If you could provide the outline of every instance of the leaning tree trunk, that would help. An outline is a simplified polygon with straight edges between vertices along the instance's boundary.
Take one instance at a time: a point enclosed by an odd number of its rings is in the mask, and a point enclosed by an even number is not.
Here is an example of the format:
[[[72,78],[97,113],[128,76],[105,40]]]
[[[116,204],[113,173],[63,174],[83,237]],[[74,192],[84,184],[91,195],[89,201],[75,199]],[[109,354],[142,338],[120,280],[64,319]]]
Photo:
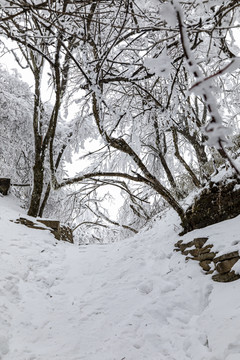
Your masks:
[[[140,158],[126,141],[122,138],[116,138],[109,136],[106,132],[102,127],[99,113],[98,102],[97,97],[95,93],[93,93],[92,98],[93,112],[95,119],[99,132],[105,140],[109,145],[123,153],[128,154],[136,164],[138,168],[144,175],[137,174],[138,179],[139,178],[146,184],[152,188],[165,199],[168,203],[178,214],[181,220],[184,221],[184,211],[177,199],[173,196],[169,190],[162,185],[154,175],[152,175]]]

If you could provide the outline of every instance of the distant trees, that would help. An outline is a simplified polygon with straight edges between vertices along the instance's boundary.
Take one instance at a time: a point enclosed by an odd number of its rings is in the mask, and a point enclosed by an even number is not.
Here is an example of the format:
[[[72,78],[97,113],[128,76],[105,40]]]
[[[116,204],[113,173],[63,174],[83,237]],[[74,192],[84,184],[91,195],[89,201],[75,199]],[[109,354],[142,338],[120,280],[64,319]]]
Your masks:
[[[0,171],[2,176],[11,177],[12,183],[25,184],[29,184],[32,179],[31,174],[32,164],[34,156],[33,137],[31,126],[31,117],[33,105],[33,96],[27,83],[23,82],[20,76],[17,72],[10,73],[1,66],[0,69]],[[29,187],[19,187],[14,188],[20,197],[29,197]]]
[[[53,173],[56,171],[71,133],[62,133],[57,145],[58,151],[54,145],[54,141],[57,133],[57,126],[60,122],[60,110],[67,87],[70,59],[70,54],[74,46],[74,40],[70,39],[63,43],[62,38],[61,31],[56,28],[52,30],[43,24],[46,16],[49,22],[54,21],[55,13],[46,2],[37,5],[33,2],[20,2],[13,3],[7,2],[2,9],[2,21],[1,26],[3,34],[16,42],[23,60],[19,60],[19,55],[15,55],[16,59],[21,66],[26,65],[32,72],[34,79],[34,99],[32,121],[34,144],[33,183],[32,193],[28,213],[28,215],[35,216],[42,215],[50,190],[50,185],[48,185],[44,197],[44,183],[50,182],[50,178],[47,179],[46,162],[47,154],[50,168]],[[47,109],[43,102],[42,97],[43,81],[47,81],[44,75],[45,67],[49,68],[49,80],[54,94],[53,107]],[[65,2],[59,7],[59,11],[64,14],[65,8]],[[62,48],[67,49],[63,55]],[[49,9],[47,14],[44,12]]]
[[[195,187],[201,187],[208,179],[221,155],[235,168],[226,148],[228,140],[227,121],[237,129],[239,122],[237,101],[233,107],[229,96],[238,88],[239,74],[234,29],[238,28],[239,4],[234,1],[202,2],[155,1],[147,5],[141,0],[102,1],[97,0],[74,2],[67,0],[50,2],[29,0],[13,2],[7,0],[1,3],[0,31],[4,36],[17,42],[21,53],[34,76],[35,84],[33,123],[34,144],[33,189],[28,213],[33,216],[42,215],[51,189],[59,189],[75,183],[80,185],[79,190],[87,201],[95,201],[98,197],[97,189],[108,184],[119,185],[128,197],[128,202],[135,216],[146,220],[153,215],[146,200],[154,207],[156,195],[175,210],[183,220],[185,214],[180,201]],[[65,178],[58,170],[67,145],[81,143],[91,137],[98,138],[99,149],[85,155],[90,165],[73,178]],[[49,82],[55,94],[51,111],[46,113],[41,94],[46,68],[49,73]],[[79,110],[62,132],[60,129],[62,106],[75,99]],[[97,208],[89,212],[94,215],[98,226],[102,212]],[[207,139],[210,145],[218,147],[218,153],[206,144]],[[224,120],[220,120],[220,113],[224,114]],[[95,190],[87,191],[88,186]],[[82,223],[91,222],[85,219]]]

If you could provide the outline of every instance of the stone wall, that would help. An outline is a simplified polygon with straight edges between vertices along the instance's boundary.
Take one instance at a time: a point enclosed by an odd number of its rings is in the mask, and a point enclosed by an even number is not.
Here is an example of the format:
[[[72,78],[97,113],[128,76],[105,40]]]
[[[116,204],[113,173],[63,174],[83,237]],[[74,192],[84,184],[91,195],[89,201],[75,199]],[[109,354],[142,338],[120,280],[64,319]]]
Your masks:
[[[228,282],[236,280],[240,278],[240,275],[236,274],[232,269],[233,265],[240,259],[239,252],[235,251],[219,256],[218,256],[217,252],[212,252],[213,245],[209,244],[206,245],[208,238],[196,238],[191,241],[192,242],[184,243],[182,239],[175,244],[175,251],[181,251],[182,254],[186,256],[186,260],[194,260],[199,262],[199,264],[205,272],[207,274],[212,274],[212,280],[220,282]]]
[[[3,195],[7,195],[10,187],[10,179],[8,178],[0,178],[0,193]]]
[[[43,219],[38,219],[34,222],[28,219],[24,218],[19,218],[14,222],[19,223],[25,225],[28,227],[35,229],[42,230],[49,230],[54,236],[57,240],[68,241],[66,242],[74,243],[73,235],[72,230],[71,228],[65,225],[61,225],[59,221],[55,220]],[[48,227],[42,227],[41,224],[43,224],[47,226]]]
[[[225,220],[235,217],[240,214],[240,179],[228,179],[223,182],[210,182],[206,188],[204,188],[197,198],[196,198],[191,206],[186,210],[185,214],[185,218],[181,225],[183,226],[184,231],[179,235],[182,235],[190,231],[208,226],[219,222]]]

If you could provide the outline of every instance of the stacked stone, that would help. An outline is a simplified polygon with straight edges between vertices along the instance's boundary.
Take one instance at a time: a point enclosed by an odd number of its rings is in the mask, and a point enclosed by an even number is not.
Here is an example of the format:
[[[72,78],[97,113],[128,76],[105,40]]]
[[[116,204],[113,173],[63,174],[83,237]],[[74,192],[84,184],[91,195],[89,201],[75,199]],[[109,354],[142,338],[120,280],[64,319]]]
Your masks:
[[[203,188],[201,192],[190,207],[186,210],[185,214],[185,218],[182,223],[184,231],[179,235],[183,235],[186,233],[195,229],[199,229],[222,221],[236,217],[240,214],[240,179],[228,179],[224,182],[210,182],[206,188]]]
[[[218,257],[217,252],[212,252],[213,245],[209,244],[206,245],[208,238],[205,237],[201,238],[196,238],[191,241],[187,243],[183,243],[183,240],[179,240],[175,245],[175,251],[181,251],[182,254],[186,256],[186,260],[193,260],[198,261],[203,270],[208,274],[212,274],[212,280],[220,282],[230,282],[239,279],[240,275],[236,274],[232,269],[233,265],[240,259],[239,252],[235,251],[219,256]]]
[[[5,195],[7,195],[9,191],[10,185],[10,179],[8,178],[0,178],[0,194]]]
[[[71,228],[65,225],[61,225],[59,221],[55,220],[43,219],[38,219],[34,222],[28,219],[23,218],[19,218],[14,222],[19,223],[25,225],[30,228],[41,230],[48,230],[47,228],[43,227],[40,226],[40,222],[41,223],[47,226],[56,239],[59,240],[66,241],[72,243],[74,242],[72,230]]]

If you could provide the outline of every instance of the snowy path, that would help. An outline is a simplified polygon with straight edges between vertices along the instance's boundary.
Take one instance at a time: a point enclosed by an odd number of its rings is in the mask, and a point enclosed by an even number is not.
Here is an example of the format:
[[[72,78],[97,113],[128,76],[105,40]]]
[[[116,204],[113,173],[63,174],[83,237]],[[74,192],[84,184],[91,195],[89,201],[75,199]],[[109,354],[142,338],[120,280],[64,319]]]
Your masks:
[[[222,297],[223,285],[213,283],[210,278],[202,275],[199,266],[194,263],[186,263],[180,254],[172,252],[173,241],[177,238],[173,226],[169,224],[177,221],[172,214],[153,229],[117,244],[80,247],[65,243],[56,243],[52,236],[46,232],[26,228],[6,221],[10,217],[17,217],[13,210],[8,215],[6,211],[0,220],[1,226],[0,242],[1,246],[0,309],[0,359],[7,360],[188,360],[239,360],[240,346],[239,283],[228,284],[232,298]],[[230,304],[234,309],[229,308]]]

